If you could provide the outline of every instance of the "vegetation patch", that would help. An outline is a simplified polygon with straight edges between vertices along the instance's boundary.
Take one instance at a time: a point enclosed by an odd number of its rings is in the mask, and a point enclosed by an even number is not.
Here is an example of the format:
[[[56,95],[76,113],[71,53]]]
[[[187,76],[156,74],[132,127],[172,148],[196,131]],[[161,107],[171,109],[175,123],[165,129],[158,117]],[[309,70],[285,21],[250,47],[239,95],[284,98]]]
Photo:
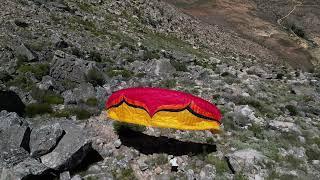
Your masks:
[[[18,74],[18,75],[14,77],[15,78],[11,80],[6,84],[9,86],[15,86],[20,88],[24,90],[25,91],[30,91],[35,85],[35,83],[27,76],[22,74]]]
[[[21,65],[18,69],[17,71],[20,73],[22,73],[31,72],[34,76],[36,78],[39,80],[41,80],[43,76],[47,75],[49,74],[49,70],[50,70],[49,64],[38,64],[30,65],[32,64],[28,64],[24,65]]]
[[[127,79],[132,77],[135,74],[131,71],[123,68],[117,68],[113,69],[107,70],[106,74],[110,77],[121,76],[122,76],[122,77]]]
[[[113,173],[113,177],[117,180],[137,180],[137,179],[134,174],[133,170],[130,168],[126,169],[120,169],[120,172],[116,171],[111,172]]]
[[[42,90],[38,88],[33,88],[31,91],[31,96],[40,103],[51,104],[62,104],[64,103],[64,99],[61,95],[51,91],[47,90]]]
[[[52,112],[52,116],[57,117],[63,117],[70,118],[71,116],[75,116],[78,118],[76,119],[82,120],[90,118],[90,117],[94,114],[89,111],[83,108],[73,107],[75,108],[68,108],[54,112],[53,114]]]
[[[178,71],[180,71],[184,72],[188,71],[186,64],[182,62],[180,62],[176,60],[170,60],[171,65]]]
[[[85,103],[85,104],[89,106],[93,106],[93,107],[98,105],[98,100],[94,97],[87,99]]]
[[[167,80],[162,80],[159,85],[160,85],[160,87],[172,89],[172,88],[176,87],[176,83],[177,83],[175,79],[165,79]]]
[[[33,117],[37,115],[52,113],[53,111],[50,105],[45,103],[39,103],[41,104],[35,103],[34,104],[30,104],[26,106],[25,111],[27,116],[29,117]]]
[[[98,86],[98,85],[102,86],[104,83],[104,75],[99,71],[95,69],[91,69],[88,72],[87,76],[86,74],[86,81],[90,83],[94,86]]]
[[[221,175],[222,174],[226,172],[229,172],[229,167],[226,161],[226,160],[222,159],[224,160],[218,158],[218,157],[211,153],[210,154],[209,153],[205,159],[204,159],[207,163],[212,164],[215,166],[217,174]]]
[[[141,125],[132,124],[123,122],[115,121],[113,123],[113,129],[118,133],[125,131],[132,130],[130,131],[142,132],[146,130],[146,127]]]
[[[155,155],[157,156],[153,158],[147,160],[146,163],[147,164],[150,166],[155,167],[165,164],[168,162],[168,159],[166,154],[157,154],[159,155]]]

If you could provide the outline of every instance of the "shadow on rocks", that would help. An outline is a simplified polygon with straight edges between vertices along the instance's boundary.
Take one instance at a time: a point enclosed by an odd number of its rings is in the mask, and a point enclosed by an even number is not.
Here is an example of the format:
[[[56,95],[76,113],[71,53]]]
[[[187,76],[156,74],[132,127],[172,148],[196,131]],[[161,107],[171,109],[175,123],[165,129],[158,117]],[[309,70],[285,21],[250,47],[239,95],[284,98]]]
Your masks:
[[[118,134],[121,141],[124,146],[135,148],[137,150],[141,153],[146,154],[160,153],[164,153],[177,156],[186,155],[195,155],[205,153],[216,152],[217,150],[216,145],[202,143],[188,142],[180,141],[175,139],[162,136],[158,137],[151,136],[144,134],[140,132],[134,131],[128,128],[124,128],[120,130],[119,129]]]

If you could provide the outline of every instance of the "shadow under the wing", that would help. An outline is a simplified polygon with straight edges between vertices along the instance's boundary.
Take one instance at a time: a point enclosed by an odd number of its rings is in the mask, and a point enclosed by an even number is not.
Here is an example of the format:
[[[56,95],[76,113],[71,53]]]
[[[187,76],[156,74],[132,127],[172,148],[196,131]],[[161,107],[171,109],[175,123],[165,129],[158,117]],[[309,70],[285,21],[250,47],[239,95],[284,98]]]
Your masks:
[[[128,128],[124,128],[126,129],[121,129],[118,133],[121,141],[124,146],[131,147],[137,150],[141,153],[146,154],[160,153],[164,153],[177,156],[186,155],[198,155],[196,154],[215,152],[217,151],[216,145],[203,143],[189,142],[182,141],[162,136],[158,137],[151,136],[144,134],[140,132],[134,131]]]

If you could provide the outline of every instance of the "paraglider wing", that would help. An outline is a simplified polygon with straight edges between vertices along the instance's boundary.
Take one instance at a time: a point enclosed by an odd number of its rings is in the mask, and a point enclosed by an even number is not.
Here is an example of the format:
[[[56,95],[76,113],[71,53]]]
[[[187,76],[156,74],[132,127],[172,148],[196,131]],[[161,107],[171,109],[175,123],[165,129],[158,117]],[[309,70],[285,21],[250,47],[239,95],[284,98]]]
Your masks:
[[[168,128],[173,128],[187,130],[203,130],[207,129],[215,130],[219,130],[221,117],[221,113],[216,106],[205,100],[187,93],[171,90],[159,88],[130,88],[126,89],[120,90],[112,94],[106,102],[106,108],[109,117],[115,120],[148,126]]]

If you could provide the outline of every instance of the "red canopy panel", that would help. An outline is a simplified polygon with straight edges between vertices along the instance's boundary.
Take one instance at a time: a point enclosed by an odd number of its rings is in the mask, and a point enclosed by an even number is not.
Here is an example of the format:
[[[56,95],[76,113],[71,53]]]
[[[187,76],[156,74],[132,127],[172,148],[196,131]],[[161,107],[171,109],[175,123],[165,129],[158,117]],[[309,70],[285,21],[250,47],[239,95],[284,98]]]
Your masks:
[[[131,106],[141,108],[147,111],[151,118],[155,114],[160,111],[181,111],[187,109],[192,113],[200,117],[216,121],[220,123],[222,117],[220,111],[216,106],[205,100],[187,93],[182,92],[173,90],[158,88],[141,87],[137,88],[133,88],[123,89],[116,92],[111,95],[106,103],[106,107],[107,109],[121,105],[122,103],[126,103]]]

